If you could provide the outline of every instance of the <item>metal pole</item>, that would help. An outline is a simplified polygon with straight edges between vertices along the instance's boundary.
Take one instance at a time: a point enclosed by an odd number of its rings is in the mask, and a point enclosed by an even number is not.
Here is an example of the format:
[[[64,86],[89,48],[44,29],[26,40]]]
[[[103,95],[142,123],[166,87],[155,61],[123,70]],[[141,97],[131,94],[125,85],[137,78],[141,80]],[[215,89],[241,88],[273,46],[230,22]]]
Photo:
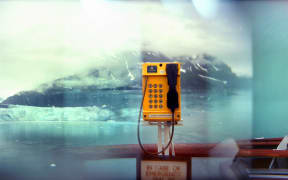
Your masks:
[[[174,155],[175,157],[175,152],[173,140],[172,139],[171,143],[170,147],[171,145],[171,149],[172,153],[171,151],[173,157]],[[169,139],[171,137],[170,130],[169,132]]]
[[[166,146],[169,142],[170,136],[170,125],[169,125],[165,123],[164,126],[164,139]],[[170,145],[167,149],[166,149],[164,154],[167,155],[169,155],[170,146],[172,145]]]
[[[158,124],[158,152],[162,151],[162,126],[160,122]]]

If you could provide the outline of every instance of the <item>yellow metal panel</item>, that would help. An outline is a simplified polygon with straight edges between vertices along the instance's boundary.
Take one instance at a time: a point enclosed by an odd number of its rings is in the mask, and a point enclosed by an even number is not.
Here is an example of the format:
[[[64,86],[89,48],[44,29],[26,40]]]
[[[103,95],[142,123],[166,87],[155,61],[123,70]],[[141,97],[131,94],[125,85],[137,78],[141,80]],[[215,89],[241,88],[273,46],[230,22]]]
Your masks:
[[[167,93],[169,88],[166,71],[166,64],[172,64],[170,63],[162,63],[144,63],[142,66],[142,91],[144,95],[145,82],[146,78],[148,78],[146,90],[144,99],[143,104],[143,119],[146,121],[160,122],[167,121],[172,121],[172,114],[171,110],[167,106]],[[175,63],[178,64],[178,72],[177,83],[176,87],[179,97],[179,107],[175,111],[175,118],[174,116],[175,121],[181,120],[181,99],[180,76],[180,63]],[[148,71],[149,65],[150,67],[149,72]],[[153,67],[151,70],[151,65]]]
[[[144,63],[142,66],[142,74],[143,76],[147,75],[152,76],[150,75],[155,75],[159,76],[164,75],[166,76],[167,75],[166,72],[166,65],[169,64],[173,64],[171,63],[164,63],[158,62],[160,63],[156,63],[152,62],[154,63],[146,62],[148,63]],[[155,73],[148,73],[147,71],[147,67],[150,66],[157,66],[157,72]],[[175,64],[178,64],[178,74],[180,77],[180,64],[181,63],[175,62]]]

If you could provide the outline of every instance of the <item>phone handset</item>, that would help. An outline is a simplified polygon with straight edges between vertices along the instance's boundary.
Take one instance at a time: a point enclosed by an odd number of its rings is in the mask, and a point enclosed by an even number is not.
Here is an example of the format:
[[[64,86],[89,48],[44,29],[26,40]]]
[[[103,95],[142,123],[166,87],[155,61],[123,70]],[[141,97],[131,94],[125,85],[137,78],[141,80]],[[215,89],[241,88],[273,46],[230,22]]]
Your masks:
[[[176,108],[179,108],[178,93],[176,89],[177,82],[178,68],[178,64],[167,64],[166,67],[166,71],[169,88],[169,90],[167,94],[167,106],[172,112],[174,116],[174,113]]]

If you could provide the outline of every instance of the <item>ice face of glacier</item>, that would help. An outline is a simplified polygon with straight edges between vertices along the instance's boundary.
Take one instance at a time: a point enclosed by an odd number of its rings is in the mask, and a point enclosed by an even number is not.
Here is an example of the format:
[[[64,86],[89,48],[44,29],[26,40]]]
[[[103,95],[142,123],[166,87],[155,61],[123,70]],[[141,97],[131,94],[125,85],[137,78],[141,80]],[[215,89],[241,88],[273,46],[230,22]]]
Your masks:
[[[67,107],[63,108],[51,107],[38,107],[26,106],[14,105],[10,105],[9,108],[0,108],[0,120],[3,121],[106,121],[114,118],[115,114],[108,109],[103,108],[94,106],[86,107]]]

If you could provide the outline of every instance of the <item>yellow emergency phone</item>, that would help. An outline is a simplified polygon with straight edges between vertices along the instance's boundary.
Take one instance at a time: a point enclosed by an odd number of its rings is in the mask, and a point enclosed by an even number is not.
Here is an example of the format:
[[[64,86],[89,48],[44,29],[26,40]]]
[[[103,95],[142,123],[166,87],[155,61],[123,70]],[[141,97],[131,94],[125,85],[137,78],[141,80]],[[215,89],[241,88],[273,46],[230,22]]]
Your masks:
[[[163,122],[172,121],[176,122],[181,120],[181,100],[180,77],[180,63],[176,62],[175,63],[167,62],[147,62],[142,65],[142,82],[143,104],[143,120],[151,122]],[[171,116],[174,115],[174,118]]]

